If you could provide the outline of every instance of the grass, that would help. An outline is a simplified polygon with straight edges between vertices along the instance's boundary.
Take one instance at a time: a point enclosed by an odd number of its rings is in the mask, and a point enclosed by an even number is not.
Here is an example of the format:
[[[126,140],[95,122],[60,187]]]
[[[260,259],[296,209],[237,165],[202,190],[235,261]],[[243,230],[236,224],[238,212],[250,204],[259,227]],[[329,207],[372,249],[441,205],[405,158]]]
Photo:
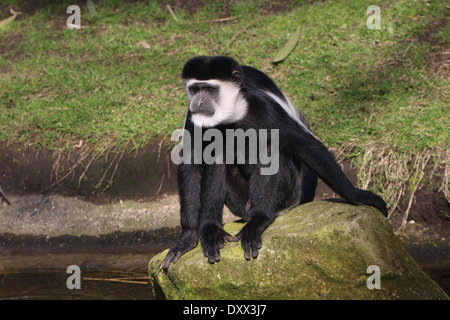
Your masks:
[[[65,27],[67,2],[43,6],[37,11],[22,14],[4,30],[0,30],[0,141],[54,150],[59,153],[69,152],[81,140],[100,154],[112,148],[140,148],[156,138],[169,135],[183,124],[187,101],[180,73],[185,60],[196,55],[229,54],[243,64],[260,68],[274,79],[295,104],[307,117],[314,132],[330,147],[349,158],[362,170],[359,175],[361,185],[367,184],[385,195],[391,207],[395,207],[399,192],[406,192],[405,186],[412,175],[410,164],[425,154],[431,154],[434,162],[444,167],[449,161],[448,144],[450,138],[448,62],[439,64],[435,57],[448,46],[450,37],[447,8],[442,1],[381,1],[377,3],[381,10],[381,30],[371,30],[366,27],[367,16],[365,12],[371,1],[340,1],[311,3],[304,1],[293,1],[285,7],[276,1],[209,2],[195,1],[197,11],[179,7],[179,1],[136,1],[125,4],[117,1],[95,1],[96,16],[90,19],[86,6],[81,6],[81,30],[70,30]],[[299,42],[293,52],[282,63],[275,65],[271,62],[298,27],[301,31]],[[12,5],[16,12],[27,8],[27,1],[11,0],[0,5],[1,19],[10,16],[7,6]],[[440,188],[450,200],[446,175]],[[224,22],[213,22],[217,19],[232,16],[237,18]],[[171,4],[177,22],[165,6]],[[402,173],[392,178],[392,166]],[[437,20],[443,25],[434,27]]]

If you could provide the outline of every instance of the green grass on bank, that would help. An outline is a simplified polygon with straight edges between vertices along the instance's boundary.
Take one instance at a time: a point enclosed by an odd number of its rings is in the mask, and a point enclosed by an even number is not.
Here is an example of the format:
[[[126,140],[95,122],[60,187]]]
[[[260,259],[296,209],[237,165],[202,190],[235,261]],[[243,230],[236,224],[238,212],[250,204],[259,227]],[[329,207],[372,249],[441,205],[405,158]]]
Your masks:
[[[447,151],[450,139],[448,62],[442,62],[442,53],[449,46],[450,29],[445,20],[449,13],[444,1],[380,1],[376,3],[381,9],[381,30],[369,30],[366,25],[366,9],[374,1],[329,1],[325,2],[293,1],[285,8],[276,1],[240,1],[192,2],[196,8],[180,8],[179,1],[137,1],[124,4],[120,1],[95,1],[96,15],[91,19],[84,1],[80,2],[82,30],[66,29],[66,7],[74,2],[63,1],[33,9],[32,1],[10,0],[0,4],[0,19],[10,17],[9,6],[24,13],[0,32],[0,141],[48,148],[58,151],[70,150],[82,139],[101,152],[113,147],[141,148],[156,137],[169,135],[183,124],[187,101],[180,73],[185,61],[195,55],[229,54],[244,64],[260,68],[274,79],[299,109],[305,113],[314,132],[329,146],[342,151],[360,166],[373,166],[374,170],[360,174],[361,183],[365,184],[365,178],[379,181],[375,188],[384,193],[394,207],[396,196],[385,189],[390,184],[399,189],[387,172],[388,164],[419,161],[416,155],[431,155],[436,163],[450,160]],[[283,47],[298,27],[301,31],[299,42],[287,59],[278,65],[271,64],[271,60]],[[214,20],[232,16],[237,17],[222,23]],[[170,4],[178,21],[170,13],[165,4]]]

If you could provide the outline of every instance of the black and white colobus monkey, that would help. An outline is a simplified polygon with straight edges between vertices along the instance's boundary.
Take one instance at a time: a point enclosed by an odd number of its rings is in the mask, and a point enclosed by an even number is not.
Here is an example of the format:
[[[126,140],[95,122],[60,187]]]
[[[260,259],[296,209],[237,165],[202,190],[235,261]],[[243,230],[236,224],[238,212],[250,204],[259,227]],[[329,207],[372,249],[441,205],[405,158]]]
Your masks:
[[[380,197],[371,192],[355,188],[345,175],[331,154],[321,141],[312,134],[305,119],[296,110],[274,82],[263,72],[247,66],[242,66],[232,58],[224,56],[200,56],[190,59],[184,66],[182,76],[185,80],[190,104],[186,117],[184,128],[193,137],[195,125],[203,129],[216,128],[225,134],[226,129],[256,130],[263,129],[279,129],[279,171],[272,175],[264,175],[260,173],[261,163],[229,164],[215,163],[211,164],[181,163],[178,170],[178,180],[180,200],[182,233],[178,244],[171,248],[162,265],[163,269],[167,269],[172,262],[176,262],[183,254],[193,249],[200,240],[204,254],[211,263],[218,262],[225,241],[241,241],[245,259],[257,258],[262,242],[261,234],[275,219],[278,211],[291,206],[313,201],[318,176],[335,192],[352,204],[374,206],[387,216],[386,204]],[[223,230],[222,214],[225,204],[232,213],[248,221],[237,235],[233,237]],[[249,156],[248,148],[244,155]]]

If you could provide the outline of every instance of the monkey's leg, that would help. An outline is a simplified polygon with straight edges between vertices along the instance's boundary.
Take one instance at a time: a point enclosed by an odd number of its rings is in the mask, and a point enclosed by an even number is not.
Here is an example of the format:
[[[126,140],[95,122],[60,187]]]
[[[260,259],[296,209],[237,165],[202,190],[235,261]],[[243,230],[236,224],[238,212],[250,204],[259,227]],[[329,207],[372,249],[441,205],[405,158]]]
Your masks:
[[[251,204],[249,200],[249,183],[243,176],[240,172],[238,167],[231,165],[227,165],[227,172],[226,195],[225,204],[233,214],[246,220],[250,219],[249,218],[249,211],[251,207]]]
[[[249,198],[251,205],[249,213],[250,218],[248,222],[236,236],[235,241],[241,240],[241,245],[244,251],[244,257],[248,260],[257,258],[260,249],[262,245],[262,234],[265,230],[275,219],[278,211],[297,203],[300,190],[300,186],[298,172],[291,161],[281,156],[280,157],[280,170],[275,175],[260,175],[258,170],[250,177],[249,194]]]

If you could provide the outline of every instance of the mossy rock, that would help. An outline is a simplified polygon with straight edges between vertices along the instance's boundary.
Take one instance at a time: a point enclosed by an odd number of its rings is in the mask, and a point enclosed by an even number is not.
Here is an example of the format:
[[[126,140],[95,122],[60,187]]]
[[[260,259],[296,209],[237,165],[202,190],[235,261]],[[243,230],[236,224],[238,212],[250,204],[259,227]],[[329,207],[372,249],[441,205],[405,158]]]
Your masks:
[[[176,264],[172,264],[165,274],[160,268],[168,249],[155,256],[149,263],[149,272],[155,296],[160,299],[448,299],[443,290],[426,275],[422,271],[408,254],[394,234],[391,226],[378,210],[368,206],[355,206],[334,201],[319,201],[300,206],[279,217],[263,234],[263,245],[256,260],[246,261],[240,243],[226,243],[221,252],[221,261],[211,265],[203,255],[200,245],[180,258]],[[372,273],[367,273],[367,268],[373,264],[380,268],[380,289],[368,289],[367,282]],[[242,227],[242,223],[235,222],[224,225],[225,230],[235,235]]]

